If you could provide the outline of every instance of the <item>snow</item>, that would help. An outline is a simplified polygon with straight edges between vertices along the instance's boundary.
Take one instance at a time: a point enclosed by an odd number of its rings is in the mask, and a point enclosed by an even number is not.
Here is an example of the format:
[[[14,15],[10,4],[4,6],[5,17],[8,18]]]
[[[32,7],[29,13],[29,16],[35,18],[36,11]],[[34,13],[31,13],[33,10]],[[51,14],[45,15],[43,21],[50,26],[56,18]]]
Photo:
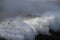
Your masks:
[[[52,20],[54,18],[53,16],[50,17],[50,16],[49,17],[47,16],[47,17],[35,17],[35,18],[29,18],[29,19],[26,18],[25,20],[24,17],[21,18],[21,17],[16,17],[16,18],[6,18],[6,19],[4,19],[4,21],[0,23],[0,31],[1,33],[0,34],[1,36],[8,38],[8,40],[11,40],[12,39],[12,40],[34,40],[35,36],[38,35],[40,33],[49,35],[49,27],[48,28],[50,20]],[[23,19],[24,19],[24,20]]]
[[[24,23],[20,20],[22,18],[16,18],[14,19],[9,19],[11,20],[7,19],[3,19],[6,20],[0,24],[0,33],[1,31],[0,35],[4,37],[8,38],[8,40],[12,40],[10,39],[15,40],[26,40],[24,39],[29,40],[33,40],[34,36],[35,38],[34,32],[28,25]]]

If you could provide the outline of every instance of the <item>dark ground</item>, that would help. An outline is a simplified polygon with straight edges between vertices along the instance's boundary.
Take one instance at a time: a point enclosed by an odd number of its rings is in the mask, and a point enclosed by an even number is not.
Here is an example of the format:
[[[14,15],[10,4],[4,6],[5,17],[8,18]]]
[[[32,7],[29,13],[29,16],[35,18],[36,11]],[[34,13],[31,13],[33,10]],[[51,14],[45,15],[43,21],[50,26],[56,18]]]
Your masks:
[[[51,30],[49,30],[49,31],[51,35],[52,36],[46,35],[39,34],[38,36],[36,36],[35,40],[60,40],[60,32],[55,32]]]
[[[0,40],[8,40],[6,38],[2,37],[0,37]]]

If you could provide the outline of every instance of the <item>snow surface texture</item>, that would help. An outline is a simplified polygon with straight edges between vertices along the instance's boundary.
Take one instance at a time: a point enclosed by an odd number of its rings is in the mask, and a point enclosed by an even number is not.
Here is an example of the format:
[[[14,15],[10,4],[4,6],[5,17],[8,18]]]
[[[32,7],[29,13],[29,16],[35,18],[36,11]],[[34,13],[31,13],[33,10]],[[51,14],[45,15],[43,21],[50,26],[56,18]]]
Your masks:
[[[0,34],[4,37],[8,38],[8,40],[33,40],[33,39],[35,36],[34,32],[27,24],[23,23],[21,19],[20,18],[16,18],[14,19],[8,19],[0,24],[0,31],[1,33]],[[5,20],[5,19],[4,18],[4,20]]]
[[[5,37],[9,40],[34,40],[35,36],[36,35],[40,33],[50,35],[49,32],[49,28],[53,30],[54,31],[60,31],[60,5],[56,2],[50,2],[46,0],[41,2],[40,0],[4,0],[4,9],[3,7],[4,13],[0,14],[1,19],[3,19],[1,23],[0,21],[0,35],[3,37]]]
[[[13,18],[7,18],[3,19],[4,21],[0,23],[0,35],[3,37],[7,38],[9,40],[34,40],[36,35],[38,35],[40,33],[44,34],[47,35],[45,34],[50,35],[49,32],[49,28],[50,28],[55,31],[59,31],[60,31],[60,30],[59,30],[60,26],[58,25],[60,22],[59,21],[59,17],[57,15],[52,15],[46,14],[48,15],[43,15],[40,17],[31,18],[33,17],[30,18],[24,17],[17,16],[19,17]],[[57,21],[58,23],[58,24],[56,23]],[[53,14],[53,12],[51,13]],[[48,12],[47,11],[47,13],[48,13]],[[49,11],[49,13],[50,13],[50,12]],[[49,26],[50,25],[52,26]],[[54,25],[55,25],[55,26],[54,27]],[[57,27],[56,28],[56,26],[57,26]]]
[[[48,27],[50,20],[51,20],[55,17],[50,16],[52,17],[39,17],[28,19],[23,20],[23,19],[19,17],[12,19],[3,19],[6,21],[3,21],[0,25],[0,33],[1,31],[0,35],[3,37],[9,38],[7,39],[10,40],[34,40],[36,35],[40,32],[40,33],[49,35],[49,27]]]

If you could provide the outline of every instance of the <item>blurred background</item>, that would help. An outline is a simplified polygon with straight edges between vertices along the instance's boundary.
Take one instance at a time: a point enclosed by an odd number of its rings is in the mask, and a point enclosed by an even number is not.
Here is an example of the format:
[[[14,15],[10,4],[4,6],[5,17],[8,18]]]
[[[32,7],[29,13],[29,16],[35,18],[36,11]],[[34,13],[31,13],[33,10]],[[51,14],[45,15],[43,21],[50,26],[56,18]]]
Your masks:
[[[8,18],[13,17],[19,16],[26,17],[33,17],[31,16],[35,17],[39,17],[45,13],[46,12],[56,12],[60,11],[60,0],[0,0],[0,19],[2,22],[2,19],[8,17]],[[59,33],[54,32],[50,30],[50,31],[52,35],[53,36],[44,35],[40,34],[36,36],[36,40],[41,40],[39,39],[44,40],[46,39],[47,40],[51,39],[49,40],[59,40],[60,36],[56,36],[59,34],[60,35]],[[2,38],[1,40],[3,40]],[[56,34],[55,35],[55,33],[56,33]],[[5,38],[5,40],[6,40],[6,39]]]

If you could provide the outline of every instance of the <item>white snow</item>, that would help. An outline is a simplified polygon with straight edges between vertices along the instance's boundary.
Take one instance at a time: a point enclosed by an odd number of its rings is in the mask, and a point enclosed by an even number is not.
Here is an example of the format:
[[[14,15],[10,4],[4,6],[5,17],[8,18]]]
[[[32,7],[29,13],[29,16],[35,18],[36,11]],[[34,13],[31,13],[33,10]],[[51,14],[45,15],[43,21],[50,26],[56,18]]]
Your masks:
[[[8,40],[12,40],[10,39],[15,40],[34,40],[35,36],[40,33],[49,35],[49,26],[48,28],[50,20],[51,20],[55,17],[51,16],[48,17],[49,16],[47,16],[45,17],[38,17],[32,18],[26,19],[28,18],[24,19],[24,17],[20,18],[22,17],[10,18],[4,19],[4,21],[0,23],[0,33],[1,31],[0,35],[4,37],[8,38]]]
[[[33,39],[35,36],[34,31],[26,24],[22,22],[21,18],[17,18],[13,19],[9,19],[11,20],[7,19],[3,19],[6,20],[0,24],[0,33],[1,31],[0,35],[4,37],[8,38],[8,40],[12,40],[10,39],[15,40],[26,40],[24,39],[29,40],[33,40]]]

